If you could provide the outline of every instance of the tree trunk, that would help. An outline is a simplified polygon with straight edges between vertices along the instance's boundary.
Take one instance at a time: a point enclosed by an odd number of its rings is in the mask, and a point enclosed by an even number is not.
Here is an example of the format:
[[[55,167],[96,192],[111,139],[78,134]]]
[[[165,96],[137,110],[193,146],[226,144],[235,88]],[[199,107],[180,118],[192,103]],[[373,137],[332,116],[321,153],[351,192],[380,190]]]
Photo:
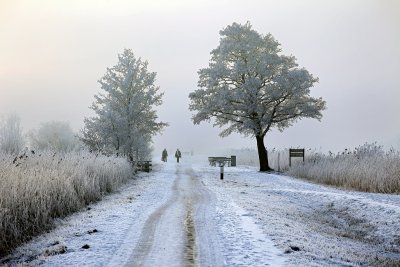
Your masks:
[[[273,169],[269,167],[268,159],[268,155],[264,144],[264,137],[262,136],[256,136],[258,153],[259,156],[260,172],[273,171]]]

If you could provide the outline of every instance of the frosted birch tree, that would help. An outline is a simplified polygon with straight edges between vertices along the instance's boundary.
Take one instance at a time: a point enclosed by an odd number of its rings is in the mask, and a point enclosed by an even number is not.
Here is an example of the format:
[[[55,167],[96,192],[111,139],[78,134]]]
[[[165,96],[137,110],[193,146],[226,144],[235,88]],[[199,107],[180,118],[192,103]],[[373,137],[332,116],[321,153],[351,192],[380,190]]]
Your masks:
[[[135,57],[131,50],[125,49],[123,53],[118,56],[118,63],[111,68],[107,68],[106,74],[99,81],[103,93],[95,94],[95,100],[91,107],[97,115],[91,118],[85,118],[85,126],[82,132],[82,141],[88,145],[91,150],[95,150],[110,154],[113,153],[125,155],[131,161],[140,160],[145,157],[149,157],[149,151],[152,137],[166,127],[167,123],[157,121],[158,117],[156,112],[155,107],[162,104],[162,99],[163,93],[159,93],[159,87],[155,85],[156,73],[148,71],[148,62]]]
[[[219,135],[224,137],[236,132],[248,136],[256,137],[260,166],[260,171],[269,171],[268,157],[264,142],[264,137],[273,127],[281,131],[288,127],[301,118],[314,118],[320,120],[322,116],[321,111],[325,109],[325,102],[320,98],[310,97],[310,88],[319,80],[314,77],[304,68],[299,68],[295,57],[283,55],[279,44],[271,34],[262,35],[252,29],[252,25],[248,22],[243,25],[236,23],[228,26],[220,32],[221,36],[219,46],[211,52],[211,59],[208,67],[199,70],[198,89],[188,95],[190,99],[189,109],[195,112],[192,118],[194,124],[199,124],[200,122],[214,120],[214,126],[225,127]]]

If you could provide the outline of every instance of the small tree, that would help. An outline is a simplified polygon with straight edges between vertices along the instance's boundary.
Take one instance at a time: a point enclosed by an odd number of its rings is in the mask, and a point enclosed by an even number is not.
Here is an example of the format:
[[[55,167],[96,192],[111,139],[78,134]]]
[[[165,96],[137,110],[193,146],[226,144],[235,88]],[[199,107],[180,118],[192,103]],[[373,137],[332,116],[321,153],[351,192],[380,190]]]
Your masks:
[[[248,136],[256,137],[260,166],[260,171],[269,171],[268,156],[265,149],[264,140],[266,133],[275,127],[282,131],[301,118],[314,118],[320,120],[322,116],[321,111],[325,109],[325,102],[320,98],[314,98],[310,96],[310,89],[318,79],[313,77],[305,68],[298,68],[295,57],[281,54],[280,44],[270,34],[262,35],[253,30],[249,22],[244,25],[234,23],[220,32],[221,37],[219,46],[211,52],[211,58],[208,68],[200,69],[198,86],[201,87],[188,95],[191,101],[189,107],[190,111],[196,111],[192,118],[194,124],[215,119],[214,126],[226,127],[219,135],[223,137],[235,132]]]
[[[103,93],[95,95],[95,101],[91,107],[95,112],[97,116],[90,118],[85,118],[85,126],[82,132],[82,141],[89,146],[90,149],[100,151],[108,154],[113,153],[125,155],[130,161],[139,160],[149,156],[151,137],[162,130],[168,124],[163,122],[157,122],[157,115],[154,107],[162,104],[162,99],[163,93],[159,93],[159,87],[154,85],[156,76],[156,72],[149,72],[147,68],[148,62],[136,58],[131,50],[125,49],[123,53],[118,56],[119,59],[118,64],[111,68],[107,68],[107,72],[99,81]]]
[[[76,135],[73,131],[68,122],[56,121],[51,121],[49,122],[42,123],[38,130],[34,130],[30,132],[29,136],[30,144],[33,149],[42,150],[51,150],[59,152],[68,152],[73,150],[79,148],[80,142]]]
[[[15,114],[11,114],[3,118],[0,122],[0,150],[6,153],[15,155],[19,153],[23,148],[25,144],[25,139],[22,132],[22,128],[20,122],[20,117]]]

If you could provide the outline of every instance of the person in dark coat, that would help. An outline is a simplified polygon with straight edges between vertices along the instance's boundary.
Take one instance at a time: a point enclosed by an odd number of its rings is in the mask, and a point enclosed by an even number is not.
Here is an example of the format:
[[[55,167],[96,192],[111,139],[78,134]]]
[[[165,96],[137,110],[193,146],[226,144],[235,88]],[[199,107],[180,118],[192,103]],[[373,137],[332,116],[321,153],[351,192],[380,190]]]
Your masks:
[[[176,159],[177,157],[177,163],[179,163],[179,159],[181,158],[181,153],[179,149],[178,148],[175,154]]]
[[[162,160],[163,162],[167,162],[167,160],[168,154],[166,149],[165,148],[162,152]]]

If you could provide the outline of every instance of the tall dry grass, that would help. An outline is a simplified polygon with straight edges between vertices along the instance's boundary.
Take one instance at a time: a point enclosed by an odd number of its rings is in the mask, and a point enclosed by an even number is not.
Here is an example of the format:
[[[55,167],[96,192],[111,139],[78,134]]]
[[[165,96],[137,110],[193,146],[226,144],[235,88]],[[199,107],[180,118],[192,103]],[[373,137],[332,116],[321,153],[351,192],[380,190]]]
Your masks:
[[[358,191],[382,193],[400,193],[400,153],[394,150],[384,151],[383,148],[375,143],[367,143],[352,150],[346,150],[337,154],[329,153],[327,154],[319,153],[309,149],[305,151],[305,161],[304,165],[301,158],[292,158],[292,166],[289,168],[289,156],[288,149],[282,150],[272,149],[268,151],[269,163],[273,169],[282,171],[288,175],[309,180],[314,182],[336,186]],[[238,165],[248,165],[257,167],[259,166],[257,150],[252,149],[231,150],[232,155],[237,155],[237,161]]]
[[[51,228],[55,218],[62,217],[78,210],[88,204],[98,200],[106,193],[111,192],[132,177],[133,172],[130,165],[125,159],[91,154],[87,152],[74,152],[63,154],[47,152],[33,155],[30,151],[29,155],[16,158],[5,154],[0,154],[0,255],[4,255],[17,245],[30,239],[34,236]]]
[[[289,175],[306,179],[312,181],[359,191],[381,193],[389,193],[400,194],[400,152],[393,150],[385,151],[379,146],[375,144],[365,144],[352,150],[346,150],[340,153],[334,154],[330,153],[326,155],[318,153],[308,155],[305,164],[298,164],[294,166],[287,171]]]

